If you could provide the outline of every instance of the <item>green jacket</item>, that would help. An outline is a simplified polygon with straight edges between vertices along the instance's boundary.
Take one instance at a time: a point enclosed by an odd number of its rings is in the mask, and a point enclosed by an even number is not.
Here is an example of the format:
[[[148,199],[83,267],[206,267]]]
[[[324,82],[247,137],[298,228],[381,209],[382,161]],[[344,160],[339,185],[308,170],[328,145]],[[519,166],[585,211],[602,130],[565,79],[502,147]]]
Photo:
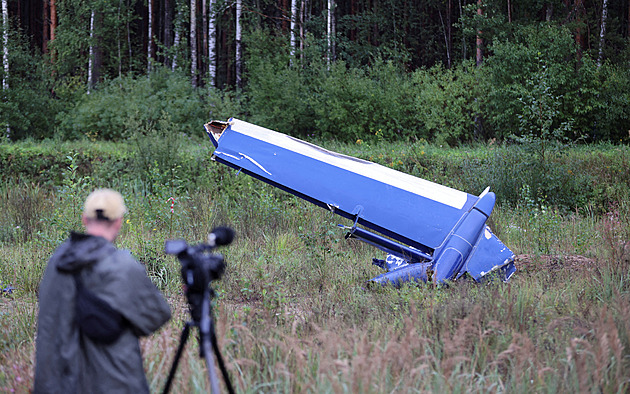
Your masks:
[[[72,233],[69,239],[57,249],[49,261],[39,289],[39,310],[36,343],[36,357],[34,393],[148,393],[149,389],[144,372],[138,337],[149,335],[170,319],[170,309],[165,299],[146,274],[144,267],[126,251],[116,249],[111,243],[101,237]],[[75,320],[75,299],[76,287],[72,274],[79,269],[83,284],[124,316],[130,325],[115,342],[108,345],[96,343],[80,333]]]

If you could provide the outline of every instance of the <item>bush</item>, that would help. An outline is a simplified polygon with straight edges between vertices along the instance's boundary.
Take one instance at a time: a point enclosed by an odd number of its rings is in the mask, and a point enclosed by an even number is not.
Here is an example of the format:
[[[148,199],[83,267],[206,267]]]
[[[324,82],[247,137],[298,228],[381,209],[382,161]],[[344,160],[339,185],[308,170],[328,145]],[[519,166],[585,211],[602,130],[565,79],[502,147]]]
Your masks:
[[[121,140],[127,133],[136,131],[128,129],[129,119],[137,119],[146,124],[156,125],[164,112],[168,115],[176,131],[201,135],[204,123],[208,121],[206,109],[208,104],[201,90],[196,90],[192,87],[188,78],[182,74],[164,69],[159,69],[149,75],[139,77],[127,76],[115,79],[86,95],[71,109],[60,113],[58,117],[60,123],[59,132],[65,138],[74,139],[86,136],[92,139]]]
[[[314,71],[304,70],[296,65],[292,66],[288,49],[282,41],[285,37],[275,37],[266,32],[258,30],[246,36],[246,44],[248,52],[246,71],[247,86],[244,91],[247,97],[248,121],[275,130],[292,135],[306,135],[313,132],[314,124],[316,118],[312,108],[317,81],[312,74],[317,73],[315,65]]]
[[[488,86],[479,83],[479,79],[483,78],[483,74],[473,64],[465,64],[451,69],[446,69],[440,65],[434,67],[428,70],[422,69],[415,71],[412,77],[417,90],[417,95],[415,99],[415,114],[425,127],[428,134],[422,136],[439,144],[445,144],[453,145],[472,140],[474,136],[479,137],[477,122],[480,116],[481,108],[479,98],[486,95],[484,89]]]
[[[414,114],[412,87],[409,77],[403,70],[392,63],[375,59],[372,66],[364,68],[350,68],[342,61],[335,62],[329,66],[315,55],[311,48],[304,52],[304,59],[295,59],[292,66],[286,40],[281,41],[265,32],[255,31],[248,37],[247,87],[245,91],[248,101],[249,121],[271,129],[298,136],[316,135],[320,137],[333,138],[340,141],[373,140],[417,136],[419,124]]]

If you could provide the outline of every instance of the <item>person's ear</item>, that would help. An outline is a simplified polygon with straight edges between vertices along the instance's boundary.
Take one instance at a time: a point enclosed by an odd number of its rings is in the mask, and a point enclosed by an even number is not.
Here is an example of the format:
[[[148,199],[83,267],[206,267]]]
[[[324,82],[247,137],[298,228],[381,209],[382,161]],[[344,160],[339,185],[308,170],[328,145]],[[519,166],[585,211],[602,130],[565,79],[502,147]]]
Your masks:
[[[118,231],[121,229],[123,221],[123,217],[120,217],[114,221],[114,223]]]

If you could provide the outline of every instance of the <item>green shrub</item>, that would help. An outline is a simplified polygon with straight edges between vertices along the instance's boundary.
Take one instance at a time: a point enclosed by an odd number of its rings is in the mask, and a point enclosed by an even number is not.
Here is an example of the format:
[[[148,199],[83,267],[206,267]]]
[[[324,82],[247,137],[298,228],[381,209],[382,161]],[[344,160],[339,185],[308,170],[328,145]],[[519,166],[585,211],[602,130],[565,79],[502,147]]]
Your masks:
[[[415,116],[419,119],[426,129],[426,135],[419,135],[437,143],[455,145],[481,136],[477,123],[481,114],[481,98],[485,96],[487,85],[480,84],[479,80],[485,77],[473,64],[467,64],[446,70],[441,64],[428,70],[422,69],[415,71],[412,77],[417,91],[415,97]]]
[[[415,115],[413,103],[413,88],[407,75],[397,66],[390,62],[384,62],[377,59],[374,64],[364,69],[348,69],[343,62],[337,62],[330,66],[330,71],[322,75],[320,88],[314,109],[317,116],[315,124],[317,132],[325,136],[329,135],[341,141],[354,142],[360,139],[366,141],[395,140],[421,137],[421,125]]]
[[[484,98],[486,110],[485,118],[496,137],[505,138],[511,135],[521,135],[522,116],[528,116],[524,112],[534,103],[527,98],[539,99],[539,92],[534,91],[544,82],[544,94],[558,102],[553,104],[555,112],[552,117],[549,127],[552,131],[573,119],[575,115],[579,115],[581,106],[588,105],[584,100],[589,99],[595,82],[581,79],[582,75],[571,32],[567,28],[543,24],[536,26],[527,26],[516,30],[512,38],[495,40],[491,48],[493,55],[486,60],[483,66],[486,70],[484,81],[489,84],[488,96]],[[583,63],[586,71],[592,66],[584,56]],[[585,131],[578,127],[574,132],[579,136]],[[581,127],[581,121],[576,125]],[[568,138],[574,136],[565,134]]]
[[[90,138],[116,141],[135,131],[128,128],[130,119],[137,119],[145,124],[158,128],[158,122],[164,112],[168,115],[174,130],[201,136],[202,126],[208,119],[206,98],[202,91],[192,88],[189,79],[183,74],[163,69],[158,69],[149,75],[139,77],[127,76],[115,79],[86,95],[72,108],[60,113],[58,119],[60,123],[59,132],[66,138],[79,138],[85,136]]]
[[[247,84],[245,91],[247,98],[248,120],[256,124],[291,135],[305,135],[313,132],[314,127],[315,115],[312,108],[313,94],[318,85],[311,70],[304,70],[296,65],[291,65],[288,48],[284,42],[284,37],[276,37],[265,31],[255,30],[246,36],[248,52],[246,71]]]

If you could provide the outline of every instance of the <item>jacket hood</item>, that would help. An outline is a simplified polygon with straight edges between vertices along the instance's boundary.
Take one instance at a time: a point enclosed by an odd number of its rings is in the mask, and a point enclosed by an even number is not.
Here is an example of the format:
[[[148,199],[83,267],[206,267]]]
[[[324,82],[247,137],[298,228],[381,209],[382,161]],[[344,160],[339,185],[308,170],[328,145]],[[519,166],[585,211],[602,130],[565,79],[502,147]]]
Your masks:
[[[116,251],[116,249],[109,241],[102,237],[72,232],[68,241],[64,244],[56,264],[58,270],[64,272],[71,272],[76,271],[91,265]]]

